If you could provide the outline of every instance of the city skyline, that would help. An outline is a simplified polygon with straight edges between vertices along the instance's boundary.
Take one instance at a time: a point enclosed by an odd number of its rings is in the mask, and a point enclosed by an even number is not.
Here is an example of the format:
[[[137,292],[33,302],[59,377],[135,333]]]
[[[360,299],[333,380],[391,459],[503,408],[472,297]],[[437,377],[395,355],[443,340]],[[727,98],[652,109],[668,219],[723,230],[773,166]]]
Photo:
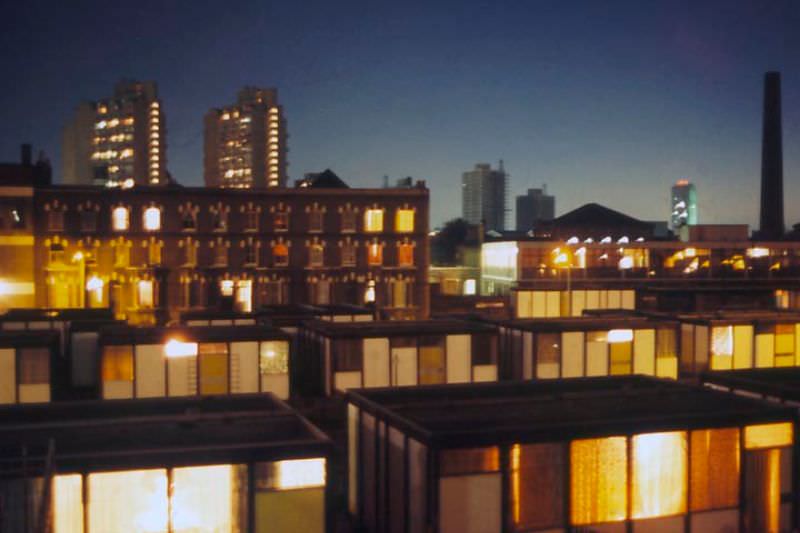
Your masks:
[[[124,76],[157,81],[168,119],[168,170],[181,184],[202,184],[202,115],[247,84],[279,89],[291,127],[290,180],[330,167],[354,186],[379,187],[383,176],[425,178],[431,188],[432,227],[458,215],[460,205],[447,194],[468,165],[503,158],[511,177],[510,197],[546,181],[559,201],[559,215],[592,200],[639,218],[667,220],[668,185],[686,176],[708,195],[703,220],[710,223],[743,222],[755,227],[758,215],[762,79],[765,70],[780,70],[783,78],[784,166],[787,199],[798,195],[800,99],[798,38],[789,31],[798,18],[798,9],[787,1],[764,7],[750,2],[735,6],[715,2],[699,8],[685,2],[666,2],[652,9],[625,2],[610,7],[581,4],[581,10],[535,6],[366,8],[318,6],[305,12],[290,6],[245,5],[220,15],[200,5],[188,15],[176,7],[163,10],[151,4],[135,11],[89,3],[95,13],[130,22],[129,27],[93,28],[68,6],[24,6],[4,33],[8,55],[1,63],[9,73],[0,107],[5,128],[0,138],[0,160],[16,160],[19,142],[29,142],[49,155],[60,181],[60,131],[79,102],[95,98]],[[477,23],[502,29],[478,44],[465,37],[465,27]],[[787,201],[786,228],[800,220],[800,208]],[[161,30],[172,33],[151,44],[148,40]]]

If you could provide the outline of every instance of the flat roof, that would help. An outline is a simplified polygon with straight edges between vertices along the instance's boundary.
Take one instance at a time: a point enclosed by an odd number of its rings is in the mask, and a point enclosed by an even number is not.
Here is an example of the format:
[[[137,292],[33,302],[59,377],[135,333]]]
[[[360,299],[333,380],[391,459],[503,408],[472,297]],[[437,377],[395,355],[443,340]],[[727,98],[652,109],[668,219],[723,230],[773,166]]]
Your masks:
[[[721,310],[723,311],[710,312],[678,313],[669,315],[683,323],[690,323],[706,325],[745,324],[755,323],[770,324],[793,322],[800,323],[800,313],[793,311],[765,310]]]
[[[0,315],[0,322],[13,321],[45,321],[100,320],[114,320],[113,312],[108,308],[71,308],[57,309],[35,308],[12,308]]]
[[[317,320],[304,323],[305,328],[326,337],[347,338],[360,338],[398,336],[438,335],[469,333],[497,333],[496,326],[488,323],[466,320],[437,319],[409,321],[378,321],[356,322],[336,322]]]
[[[100,331],[99,345],[113,344],[162,344],[171,339],[177,339],[188,342],[235,342],[259,340],[290,340],[289,336],[279,329],[264,325],[238,325],[202,326],[146,327],[140,327],[123,325],[104,326]]]
[[[656,318],[634,315],[621,316],[617,315],[610,315],[606,316],[594,316],[574,317],[517,319],[498,321],[499,325],[509,328],[537,332],[588,331],[595,330],[624,329],[650,329],[660,327],[677,327],[678,322],[667,318]]]
[[[800,403],[800,367],[784,367],[780,368],[764,368],[721,371],[708,371],[701,375],[701,382],[719,385],[729,388],[744,390],[795,403]]]
[[[40,347],[50,347],[58,344],[60,340],[60,336],[59,332],[51,330],[0,330],[0,347],[5,348]]]
[[[95,471],[279,460],[284,459],[327,456],[330,449],[329,439],[293,410],[270,394],[193,398],[166,398],[139,400],[110,400],[58,403],[0,407],[0,477],[15,477],[27,473],[41,473],[45,465],[49,441],[53,442],[55,467],[58,472]],[[23,449],[27,455],[23,460]]]
[[[617,376],[555,380],[404,387],[349,390],[346,395],[349,402],[393,425],[413,438],[438,448],[458,448],[527,442],[554,442],[572,439],[698,428],[727,427],[745,424],[793,420],[795,415],[792,409],[763,401],[716,391],[705,387],[643,376]]]

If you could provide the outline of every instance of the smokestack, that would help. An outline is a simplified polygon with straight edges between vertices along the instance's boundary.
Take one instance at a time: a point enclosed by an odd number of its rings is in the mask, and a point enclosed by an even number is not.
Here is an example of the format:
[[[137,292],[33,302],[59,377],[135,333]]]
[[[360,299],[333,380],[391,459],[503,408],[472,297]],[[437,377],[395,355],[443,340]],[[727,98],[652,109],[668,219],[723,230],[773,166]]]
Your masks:
[[[32,148],[31,144],[21,144],[21,162],[23,166],[31,166],[32,162]]]
[[[774,239],[781,238],[785,232],[784,220],[782,148],[780,77],[780,72],[766,72],[764,83],[764,94],[762,152],[761,200],[759,238],[764,239]]]

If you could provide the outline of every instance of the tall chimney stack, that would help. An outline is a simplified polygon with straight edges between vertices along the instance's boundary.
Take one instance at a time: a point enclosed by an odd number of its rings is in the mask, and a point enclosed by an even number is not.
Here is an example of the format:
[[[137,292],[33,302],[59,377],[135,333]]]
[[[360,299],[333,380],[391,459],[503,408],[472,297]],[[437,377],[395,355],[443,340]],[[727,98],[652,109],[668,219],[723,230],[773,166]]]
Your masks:
[[[762,152],[761,199],[759,238],[764,239],[777,239],[783,237],[785,229],[784,220],[782,149],[780,72],[766,72],[764,83],[764,94]]]

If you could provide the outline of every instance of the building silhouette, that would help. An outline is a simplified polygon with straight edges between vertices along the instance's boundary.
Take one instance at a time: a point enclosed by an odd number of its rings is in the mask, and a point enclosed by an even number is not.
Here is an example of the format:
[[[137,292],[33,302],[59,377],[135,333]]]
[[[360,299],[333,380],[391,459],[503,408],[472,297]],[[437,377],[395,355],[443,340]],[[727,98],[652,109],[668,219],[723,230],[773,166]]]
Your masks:
[[[766,72],[764,86],[762,150],[761,198],[759,235],[763,239],[775,239],[783,236],[785,228],[784,224],[782,146],[780,73],[776,72]]]
[[[508,177],[501,159],[498,170],[493,170],[488,163],[475,164],[475,169],[462,173],[462,217],[471,224],[483,223],[486,230],[492,230],[501,231],[505,229],[506,204]]]
[[[670,203],[671,213],[670,218],[671,228],[676,232],[685,226],[692,226],[698,224],[697,209],[697,198],[695,185],[691,183],[686,179],[681,179],[676,182],[671,189],[671,199]]]
[[[204,177],[206,186],[244,188],[284,187],[287,182],[287,139],[286,124],[282,107],[278,103],[277,88],[244,87],[239,93],[236,104],[217,109],[212,109],[206,114],[204,122]]]
[[[528,189],[527,194],[516,197],[516,230],[521,231],[526,231],[533,228],[538,221],[548,221],[554,219],[555,207],[555,197],[547,194],[546,184],[542,188]]]
[[[93,184],[115,186],[131,186],[135,184],[159,185],[168,182],[166,170],[165,118],[162,106],[157,94],[157,84],[151,81],[122,80],[116,84],[111,97],[92,102],[81,103],[76,109],[73,118],[64,128],[62,142],[62,159],[63,183],[75,185]]]

